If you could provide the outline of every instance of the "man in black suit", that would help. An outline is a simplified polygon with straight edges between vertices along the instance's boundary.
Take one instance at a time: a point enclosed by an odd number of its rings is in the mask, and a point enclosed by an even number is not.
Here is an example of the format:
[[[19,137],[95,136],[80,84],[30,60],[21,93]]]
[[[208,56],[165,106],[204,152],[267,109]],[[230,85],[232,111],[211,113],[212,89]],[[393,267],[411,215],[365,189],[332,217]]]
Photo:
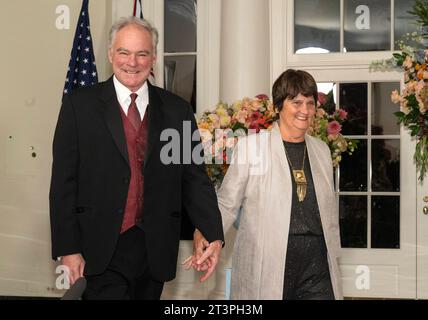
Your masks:
[[[62,264],[69,268],[69,278],[72,285],[80,276],[85,276],[87,281],[84,299],[159,299],[165,282],[175,278],[180,235],[181,213],[183,206],[195,227],[199,229],[210,243],[212,263],[205,276],[212,273],[218,260],[224,239],[221,218],[214,189],[205,171],[205,167],[188,154],[200,143],[186,136],[186,124],[194,132],[197,128],[191,106],[182,99],[160,88],[151,85],[147,80],[156,59],[157,31],[147,21],[132,17],[121,20],[112,27],[110,35],[109,59],[112,64],[114,75],[108,80],[88,88],[80,89],[64,97],[54,137],[52,174],[50,194],[50,207],[53,259],[60,258]],[[171,142],[161,138],[161,134],[165,129],[174,130],[181,138],[178,157],[181,161],[170,163],[165,150]],[[191,146],[191,150],[183,145]]]

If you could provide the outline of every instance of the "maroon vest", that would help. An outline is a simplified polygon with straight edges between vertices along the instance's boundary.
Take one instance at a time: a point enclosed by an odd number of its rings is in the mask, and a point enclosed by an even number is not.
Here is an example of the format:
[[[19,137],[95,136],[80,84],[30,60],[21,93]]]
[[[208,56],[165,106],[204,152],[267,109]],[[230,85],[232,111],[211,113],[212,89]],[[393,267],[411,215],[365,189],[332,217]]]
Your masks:
[[[143,196],[144,184],[143,169],[145,152],[147,143],[147,111],[146,111],[138,133],[125,114],[122,108],[120,108],[125,134],[127,145],[128,155],[131,172],[130,180],[127,198],[122,225],[121,230],[121,234],[136,224],[142,216],[144,199]]]

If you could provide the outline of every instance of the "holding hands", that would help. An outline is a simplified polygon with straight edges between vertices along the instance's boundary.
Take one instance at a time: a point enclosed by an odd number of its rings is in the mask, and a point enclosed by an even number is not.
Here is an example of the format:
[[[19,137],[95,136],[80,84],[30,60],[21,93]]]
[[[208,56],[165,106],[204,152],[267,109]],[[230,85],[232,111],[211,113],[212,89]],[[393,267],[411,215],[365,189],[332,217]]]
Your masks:
[[[192,268],[198,271],[207,271],[200,278],[200,282],[203,282],[209,278],[215,270],[219,260],[222,247],[222,241],[218,240],[214,241],[210,243],[206,240],[199,230],[195,229],[194,235],[193,246],[193,255],[189,256],[182,264],[184,265],[186,270]]]

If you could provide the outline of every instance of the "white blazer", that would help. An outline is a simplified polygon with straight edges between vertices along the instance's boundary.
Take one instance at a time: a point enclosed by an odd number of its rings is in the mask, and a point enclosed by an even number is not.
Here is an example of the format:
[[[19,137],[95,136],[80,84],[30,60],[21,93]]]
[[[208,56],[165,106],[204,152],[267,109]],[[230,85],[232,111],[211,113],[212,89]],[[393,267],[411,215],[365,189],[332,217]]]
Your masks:
[[[242,206],[242,213],[233,251],[231,294],[232,299],[282,299],[283,294],[284,274],[290,220],[292,197],[292,182],[288,163],[278,125],[275,123],[271,131],[266,131],[241,138],[234,149],[231,165],[218,192],[218,199],[223,221],[224,232],[226,233],[235,220]],[[343,299],[338,260],[341,253],[338,211],[333,182],[333,170],[329,147],[322,141],[306,134],[305,139],[313,178],[328,255],[328,261],[333,290],[336,299]]]

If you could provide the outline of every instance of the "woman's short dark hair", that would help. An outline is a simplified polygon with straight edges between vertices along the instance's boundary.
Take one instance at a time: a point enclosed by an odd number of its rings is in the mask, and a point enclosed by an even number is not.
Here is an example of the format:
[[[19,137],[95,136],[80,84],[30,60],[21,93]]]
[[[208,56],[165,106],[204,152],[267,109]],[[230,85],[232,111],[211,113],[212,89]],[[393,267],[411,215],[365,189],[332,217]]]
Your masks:
[[[308,72],[301,70],[288,69],[279,76],[273,85],[272,91],[273,103],[277,111],[280,112],[283,106],[283,103],[287,98],[292,99],[301,94],[306,97],[313,96],[316,105],[318,97],[318,92],[317,85],[313,77]]]

